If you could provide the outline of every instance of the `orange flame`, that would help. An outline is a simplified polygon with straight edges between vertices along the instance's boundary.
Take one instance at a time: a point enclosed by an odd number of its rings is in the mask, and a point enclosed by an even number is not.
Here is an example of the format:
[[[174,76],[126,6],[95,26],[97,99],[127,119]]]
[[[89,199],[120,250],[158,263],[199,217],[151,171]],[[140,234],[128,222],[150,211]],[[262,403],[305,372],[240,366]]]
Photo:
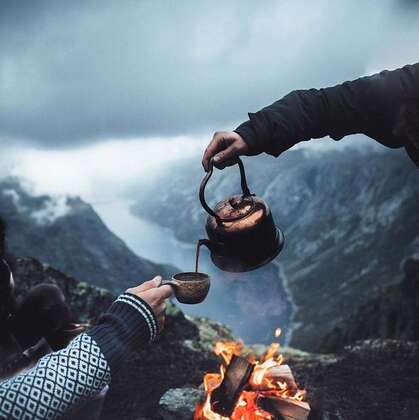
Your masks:
[[[226,365],[230,364],[233,355],[239,356],[244,346],[243,342],[238,341],[240,342],[218,342],[216,343],[214,351],[217,356],[221,356],[223,359]]]
[[[217,342],[215,346],[215,353],[223,359],[225,366],[220,364],[220,373],[207,373],[204,377],[204,386],[206,393],[206,397],[204,402],[197,405],[194,416],[194,420],[273,420],[273,415],[261,409],[257,404],[258,398],[266,396],[299,401],[304,401],[305,391],[289,385],[286,381],[276,380],[269,377],[269,370],[279,366],[283,363],[283,356],[278,353],[280,347],[278,343],[273,343],[266,351],[261,360],[257,360],[254,355],[248,356],[248,361],[254,365],[253,371],[248,383],[246,390],[242,391],[237,402],[232,415],[229,419],[212,411],[211,404],[211,396],[214,389],[218,388],[223,380],[226,367],[231,361],[233,355],[240,356],[244,346],[243,342]],[[281,330],[278,328],[275,332],[276,337],[280,335]]]

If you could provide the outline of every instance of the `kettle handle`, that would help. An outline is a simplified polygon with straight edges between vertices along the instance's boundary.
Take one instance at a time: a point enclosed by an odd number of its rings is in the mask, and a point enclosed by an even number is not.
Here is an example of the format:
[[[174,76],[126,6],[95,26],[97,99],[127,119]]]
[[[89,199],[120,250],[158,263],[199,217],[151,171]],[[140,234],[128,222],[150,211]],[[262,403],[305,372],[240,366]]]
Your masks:
[[[223,221],[212,209],[205,201],[205,188],[209,180],[213,173],[214,165],[213,157],[209,162],[209,167],[208,171],[202,181],[200,186],[199,197],[202,206],[206,211],[206,212],[212,216],[216,219],[217,224],[219,224]],[[235,161],[239,165],[241,180],[241,186],[243,194],[243,197],[248,197],[252,196],[252,195],[248,187],[245,172],[244,166],[242,161],[238,156]]]

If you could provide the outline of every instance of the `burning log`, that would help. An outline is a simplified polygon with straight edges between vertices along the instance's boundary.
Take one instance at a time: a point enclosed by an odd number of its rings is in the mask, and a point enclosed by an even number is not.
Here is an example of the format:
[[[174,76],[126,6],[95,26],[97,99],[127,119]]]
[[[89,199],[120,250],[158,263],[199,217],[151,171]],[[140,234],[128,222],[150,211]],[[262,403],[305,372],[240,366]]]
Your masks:
[[[262,396],[257,399],[257,404],[264,410],[284,420],[307,420],[308,416],[310,412],[310,406],[306,402],[294,400],[278,398],[276,397]]]
[[[247,360],[240,356],[244,343],[220,343],[216,345],[215,352],[224,359],[224,363],[220,367],[220,373],[209,373],[204,376],[204,386],[206,393],[205,401],[197,405],[193,420],[272,420],[278,418],[289,420],[306,420],[310,411],[309,405],[304,400],[305,391],[299,390],[289,366],[282,364],[283,358],[278,354],[279,344],[275,343],[270,346],[260,361],[251,355]]]
[[[233,412],[242,391],[248,384],[248,382],[253,370],[253,365],[245,359],[239,356],[233,355],[230,363],[225,371],[224,378],[220,386],[213,391],[211,397],[211,407],[214,412],[225,417],[231,416]]]
[[[281,387],[286,387],[288,390],[293,392],[298,390],[297,384],[289,366],[287,365],[278,365],[280,366],[275,366],[268,369],[265,374],[264,377],[266,380],[259,384],[251,384],[251,389],[257,391],[266,391],[272,388],[272,383],[276,384]]]

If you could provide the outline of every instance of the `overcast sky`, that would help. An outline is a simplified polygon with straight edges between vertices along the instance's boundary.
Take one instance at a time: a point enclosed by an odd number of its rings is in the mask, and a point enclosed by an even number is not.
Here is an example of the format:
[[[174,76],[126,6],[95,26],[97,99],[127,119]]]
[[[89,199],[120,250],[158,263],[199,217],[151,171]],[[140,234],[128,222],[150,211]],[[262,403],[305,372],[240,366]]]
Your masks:
[[[281,0],[271,1],[150,1],[132,0],[117,1],[1,0],[0,5],[0,134],[3,141],[23,141],[48,148],[71,147],[109,139],[158,137],[201,134],[221,128],[228,128],[246,118],[247,111],[254,111],[280,97],[291,89],[332,84],[386,67],[392,67],[418,60],[419,42],[419,14],[414,2],[390,0],[312,1]]]
[[[138,175],[142,168],[166,162],[164,155],[174,158],[199,152],[215,130],[233,128],[247,117],[247,111],[255,111],[294,89],[329,85],[387,68],[393,68],[419,60],[419,9],[416,1],[391,0],[303,1],[292,0],[260,1],[192,1],[130,0],[118,1],[0,0],[0,174],[12,166],[15,174],[59,184],[64,191],[83,192],[83,185],[94,180],[96,190],[99,181],[121,176],[119,185]],[[51,179],[51,164],[59,174]],[[173,143],[169,153],[166,141]],[[89,165],[92,160],[96,155],[97,164]]]

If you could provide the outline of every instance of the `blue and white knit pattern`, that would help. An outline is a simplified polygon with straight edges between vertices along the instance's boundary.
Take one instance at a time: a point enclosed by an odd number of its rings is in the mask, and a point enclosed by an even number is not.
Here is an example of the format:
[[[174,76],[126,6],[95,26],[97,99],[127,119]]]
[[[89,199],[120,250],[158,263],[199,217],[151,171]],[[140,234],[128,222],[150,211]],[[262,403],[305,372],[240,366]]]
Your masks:
[[[0,418],[29,420],[56,419],[69,414],[82,401],[97,394],[110,382],[111,376],[117,372],[130,352],[154,339],[159,332],[156,318],[151,307],[138,296],[125,292],[114,302],[106,313],[100,317],[99,322],[74,340],[67,348],[43,357],[34,368],[0,383]]]
[[[58,419],[79,403],[87,398],[97,394],[111,381],[110,368],[101,350],[93,338],[87,334],[81,334],[66,348],[60,351],[46,355],[30,370],[0,383],[0,418],[33,420],[37,419]]]
[[[138,311],[144,318],[147,324],[150,331],[150,341],[153,341],[159,333],[157,324],[154,315],[148,306],[141,300],[137,297],[129,293],[123,293],[117,298],[116,302],[122,302],[132,307]]]

